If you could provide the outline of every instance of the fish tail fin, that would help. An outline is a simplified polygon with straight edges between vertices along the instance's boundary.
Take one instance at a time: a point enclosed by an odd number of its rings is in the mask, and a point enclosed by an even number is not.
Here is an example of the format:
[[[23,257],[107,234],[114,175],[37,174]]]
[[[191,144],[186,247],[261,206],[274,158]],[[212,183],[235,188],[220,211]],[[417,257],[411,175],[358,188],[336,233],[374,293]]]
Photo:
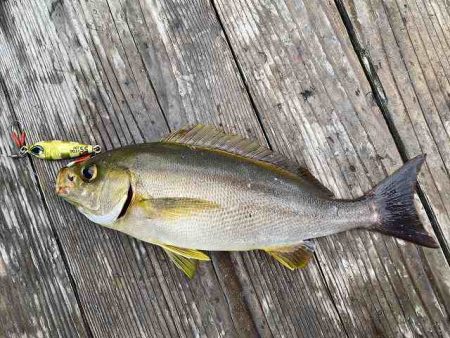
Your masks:
[[[425,159],[425,155],[420,155],[410,160],[393,174],[385,179],[377,186],[366,195],[366,197],[373,199],[378,213],[378,222],[370,227],[373,230],[386,234],[427,247],[438,248],[439,244],[434,237],[427,233],[420,221],[414,203],[414,195],[418,173]]]

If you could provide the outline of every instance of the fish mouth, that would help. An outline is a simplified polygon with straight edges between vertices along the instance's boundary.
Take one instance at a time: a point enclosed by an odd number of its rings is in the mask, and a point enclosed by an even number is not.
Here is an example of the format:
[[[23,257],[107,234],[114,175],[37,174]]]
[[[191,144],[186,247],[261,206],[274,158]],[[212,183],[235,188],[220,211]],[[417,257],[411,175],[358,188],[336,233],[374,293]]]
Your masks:
[[[129,208],[133,199],[134,195],[132,184],[129,184],[128,190],[127,193],[127,197],[117,218],[118,219],[122,218],[125,215]]]
[[[73,187],[73,184],[67,184],[73,182],[66,182],[65,177],[66,177],[68,168],[66,167],[65,167],[60,169],[57,175],[55,185],[55,193],[59,196],[64,197],[69,194],[69,189]]]

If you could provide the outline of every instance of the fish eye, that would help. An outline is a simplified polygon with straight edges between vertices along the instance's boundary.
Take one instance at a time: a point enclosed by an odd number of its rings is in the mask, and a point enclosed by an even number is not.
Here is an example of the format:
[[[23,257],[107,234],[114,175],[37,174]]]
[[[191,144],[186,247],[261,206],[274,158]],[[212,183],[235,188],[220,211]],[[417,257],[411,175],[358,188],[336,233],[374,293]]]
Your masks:
[[[44,150],[42,146],[38,145],[34,146],[30,149],[30,152],[34,155],[38,156],[43,154],[44,152]]]
[[[97,173],[97,167],[95,164],[91,164],[81,168],[81,175],[84,181],[89,182],[93,181],[96,177]]]

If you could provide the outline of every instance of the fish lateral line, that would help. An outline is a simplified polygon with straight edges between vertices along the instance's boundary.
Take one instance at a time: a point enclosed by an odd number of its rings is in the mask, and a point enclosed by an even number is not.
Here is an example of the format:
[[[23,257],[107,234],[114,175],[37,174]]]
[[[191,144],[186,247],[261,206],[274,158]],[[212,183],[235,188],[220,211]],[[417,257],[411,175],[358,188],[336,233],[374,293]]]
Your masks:
[[[314,246],[307,240],[353,229],[364,229],[379,232],[423,246],[435,248],[440,247],[436,239],[423,228],[414,205],[414,196],[418,173],[425,160],[425,155],[420,155],[412,159],[361,197],[351,200],[332,198],[323,186],[307,171],[300,175],[297,168],[286,164],[284,158],[253,142],[235,135],[228,135],[211,127],[199,126],[177,132],[160,142],[138,145],[108,152],[89,160],[86,164],[76,165],[73,172],[82,173],[87,166],[98,165],[98,178],[80,180],[73,194],[79,202],[89,207],[83,196],[91,195],[102,204],[102,215],[110,213],[111,206],[117,206],[117,229],[137,238],[161,246],[167,253],[172,261],[191,278],[195,272],[197,260],[206,260],[206,255],[199,250],[226,251],[264,250],[284,266],[292,270],[306,267],[314,254]],[[245,189],[244,183],[255,180],[256,185],[251,189]],[[124,168],[129,171],[132,179],[126,182]],[[194,197],[159,197],[172,196],[196,196]],[[102,183],[109,188],[101,190]],[[60,177],[69,180],[67,175]],[[292,180],[294,176],[302,179]],[[186,173],[179,168],[190,171]]]

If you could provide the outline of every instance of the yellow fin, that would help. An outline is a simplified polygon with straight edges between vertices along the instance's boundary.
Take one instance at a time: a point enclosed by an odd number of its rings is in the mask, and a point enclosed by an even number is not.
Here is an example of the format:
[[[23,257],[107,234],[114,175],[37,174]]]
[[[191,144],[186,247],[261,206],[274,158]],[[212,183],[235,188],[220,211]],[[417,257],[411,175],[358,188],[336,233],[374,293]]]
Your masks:
[[[157,243],[160,246],[167,251],[168,251],[186,258],[204,261],[208,261],[210,260],[209,256],[198,250],[182,248],[170,245],[162,244]]]
[[[300,167],[294,162],[282,155],[274,152],[266,147],[262,146],[256,141],[248,139],[238,135],[228,134],[212,126],[205,125],[199,125],[186,127],[172,133],[160,141],[162,142],[182,144],[202,148],[221,151],[270,165],[272,170],[280,171],[301,178],[303,183],[315,188],[314,191],[326,197],[333,197],[333,193],[324,186],[304,167]]]
[[[265,251],[273,257],[283,265],[291,270],[294,270],[298,268],[302,268],[306,267],[310,259],[314,253],[314,244],[308,241],[304,241],[304,242],[298,245],[277,248],[265,249]]]
[[[192,259],[184,257],[168,250],[164,249],[171,261],[185,274],[191,279],[193,278],[196,272],[197,266],[197,260]]]
[[[217,203],[211,201],[191,198],[157,198],[153,199],[144,199],[138,202],[138,206],[144,209],[146,216],[152,218],[176,219],[178,218],[188,216],[198,212],[212,209],[220,207]]]

